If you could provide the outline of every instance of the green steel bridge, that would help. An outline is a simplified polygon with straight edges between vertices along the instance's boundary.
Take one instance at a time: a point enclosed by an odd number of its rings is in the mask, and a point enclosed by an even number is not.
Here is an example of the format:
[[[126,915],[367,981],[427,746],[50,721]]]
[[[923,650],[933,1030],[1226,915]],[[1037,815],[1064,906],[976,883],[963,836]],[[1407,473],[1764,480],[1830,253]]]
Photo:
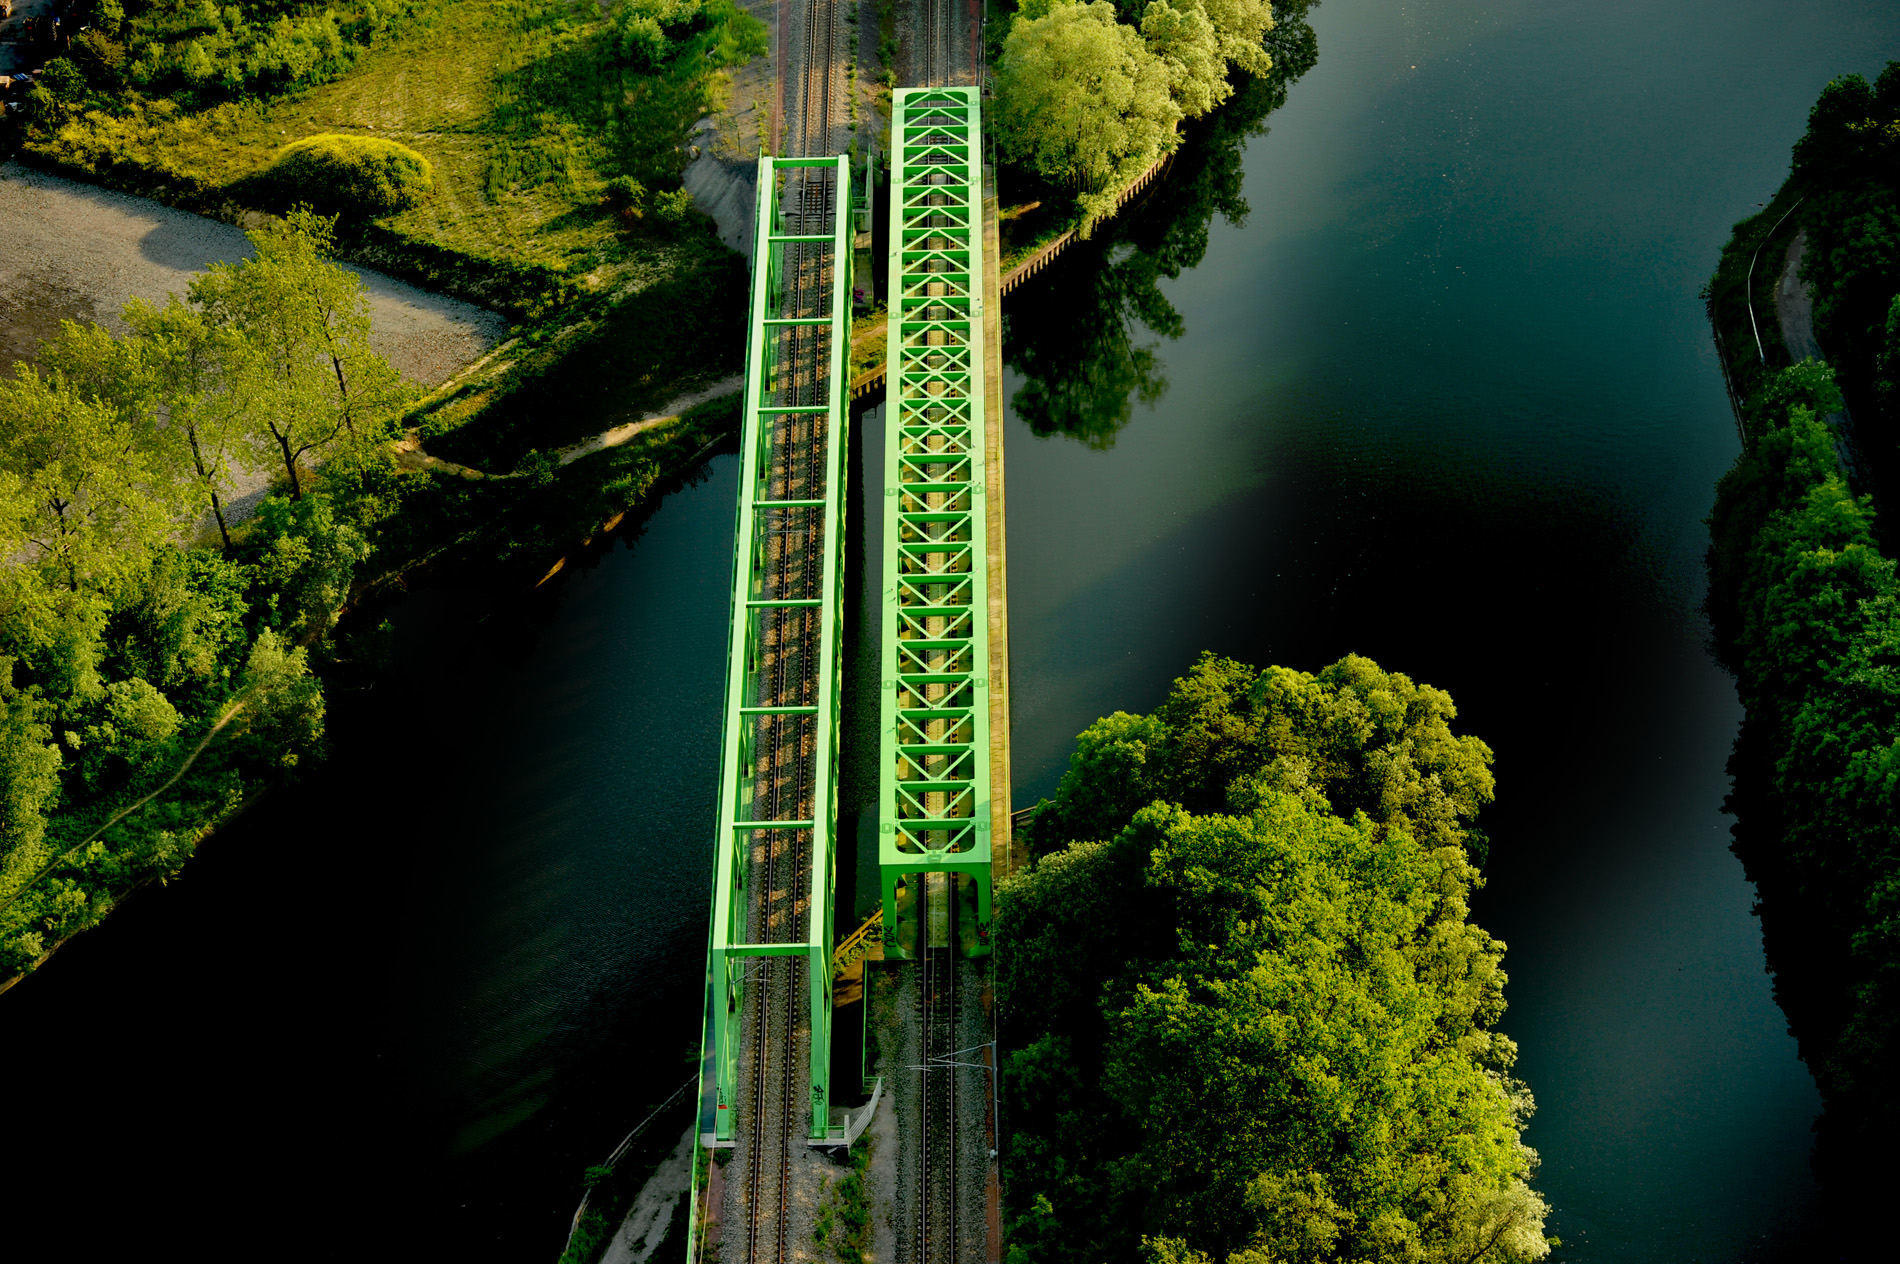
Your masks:
[[[848,158],[760,159],[738,507],[709,962],[710,1049],[716,1086],[714,1140],[730,1142],[741,1110],[780,1117],[786,1130],[802,1115],[811,1136],[828,1138],[832,928],[841,624],[838,598],[842,557],[851,260]]]
[[[879,853],[887,957],[919,954],[920,875],[948,872],[974,897],[980,936],[989,924],[992,814],[986,489],[981,119],[978,88],[901,89],[893,113],[882,571]]]
[[[854,212],[850,158],[760,158],[710,937],[700,1142],[734,1149],[731,1161],[695,1180],[694,1225],[719,1224],[723,1190],[740,1181],[748,1224],[718,1225],[720,1242],[746,1233],[745,1259],[785,1259],[796,1147],[850,1145],[870,1112],[848,1127],[833,1116],[831,1083],[842,619]],[[899,89],[893,107],[888,238],[888,360],[882,514],[878,835],[885,956],[942,958],[944,926],[962,926],[961,956],[985,954],[991,909],[992,779],[991,532],[986,480],[985,266],[979,90],[967,87]]]

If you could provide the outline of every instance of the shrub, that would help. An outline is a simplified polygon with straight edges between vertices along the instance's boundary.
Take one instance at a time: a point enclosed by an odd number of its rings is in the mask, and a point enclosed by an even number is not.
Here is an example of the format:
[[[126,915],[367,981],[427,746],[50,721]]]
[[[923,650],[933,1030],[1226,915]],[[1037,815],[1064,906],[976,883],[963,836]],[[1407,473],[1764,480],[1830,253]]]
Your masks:
[[[692,196],[684,188],[655,194],[653,200],[654,208],[661,219],[673,225],[682,225],[687,222],[692,209]]]
[[[636,71],[653,72],[665,66],[675,51],[674,44],[703,29],[708,24],[709,16],[701,0],[624,0],[614,16],[618,52],[623,63]]]
[[[668,51],[668,42],[657,20],[647,15],[624,11],[624,18],[618,25],[619,48],[621,59],[631,68],[641,71],[653,71],[665,64]]]
[[[282,147],[269,173],[287,200],[305,201],[320,210],[373,217],[408,209],[434,193],[432,166],[421,154],[393,140],[320,133]]]
[[[610,181],[603,192],[602,202],[624,225],[630,227],[643,217],[646,191],[641,182],[631,177],[622,175]]]

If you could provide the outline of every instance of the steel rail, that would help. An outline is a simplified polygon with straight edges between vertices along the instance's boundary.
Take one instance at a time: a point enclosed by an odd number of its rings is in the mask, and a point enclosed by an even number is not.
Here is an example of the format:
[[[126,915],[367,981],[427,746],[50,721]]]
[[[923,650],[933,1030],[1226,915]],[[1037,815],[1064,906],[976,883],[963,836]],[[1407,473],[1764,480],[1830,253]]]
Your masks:
[[[920,1067],[916,1255],[918,1264],[955,1264],[958,1244],[958,1216],[957,1081],[960,1067],[954,1060],[957,1049],[956,913],[958,901],[954,880],[947,875],[927,897],[926,925],[936,926],[935,904],[943,902],[944,943],[926,942],[919,968],[919,999],[924,1060]]]

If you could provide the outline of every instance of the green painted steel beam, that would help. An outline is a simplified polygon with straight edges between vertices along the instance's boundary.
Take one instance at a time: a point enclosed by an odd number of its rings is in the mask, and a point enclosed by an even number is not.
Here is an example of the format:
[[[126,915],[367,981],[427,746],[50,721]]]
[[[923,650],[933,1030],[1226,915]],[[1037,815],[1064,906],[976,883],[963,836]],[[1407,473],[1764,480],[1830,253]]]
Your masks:
[[[967,875],[976,883],[979,921],[990,920],[991,808],[984,456],[985,402],[982,284],[980,94],[975,88],[917,88],[895,92],[892,133],[889,266],[892,316],[888,326],[881,668],[879,854],[887,955],[899,956],[897,886],[914,875],[937,872]]]
[[[839,599],[843,562],[851,266],[850,173],[847,157],[760,160],[759,167],[734,562],[709,945],[706,1052],[715,1091],[714,1140],[730,1141],[739,1092],[737,1075],[747,999],[747,957],[805,957],[809,1012],[810,1136],[823,1139],[829,1133],[832,982],[829,965],[832,944],[842,621]],[[753,932],[747,895],[752,852],[743,835],[763,830],[811,833],[810,887],[803,895],[804,925],[783,938]],[[802,783],[813,788],[809,818],[755,820],[754,741],[760,723],[773,715],[808,723],[814,740]],[[758,694],[765,622],[780,613],[812,610],[816,636],[815,704],[794,704]],[[825,416],[822,497],[789,499],[773,494],[772,447],[780,417]],[[766,546],[769,533],[786,520],[778,512],[797,509],[822,517],[816,597],[770,597],[775,571]],[[782,340],[811,329],[829,330],[822,405],[781,402]],[[786,170],[828,169],[834,170],[831,233],[791,232],[780,189]],[[822,317],[786,313],[795,250],[810,264],[815,254],[831,274]]]

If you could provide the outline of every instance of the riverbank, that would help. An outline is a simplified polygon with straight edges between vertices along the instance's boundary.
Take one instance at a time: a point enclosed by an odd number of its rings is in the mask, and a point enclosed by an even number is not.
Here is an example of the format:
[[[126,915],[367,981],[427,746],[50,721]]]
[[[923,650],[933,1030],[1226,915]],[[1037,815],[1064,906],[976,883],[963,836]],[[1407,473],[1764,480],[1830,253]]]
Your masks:
[[[1891,933],[1895,884],[1900,880],[1900,812],[1892,791],[1900,743],[1900,691],[1888,666],[1900,648],[1892,525],[1874,511],[1891,503],[1900,423],[1887,382],[1900,326],[1889,315],[1900,271],[1881,241],[1896,190],[1870,150],[1900,115],[1900,63],[1889,63],[1877,85],[1846,75],[1826,87],[1794,152],[1793,171],[1768,206],[1736,226],[1704,295],[1744,449],[1718,486],[1711,526],[1709,610],[1718,653],[1735,678],[1746,712],[1731,762],[1732,848],[1759,892],[1758,914],[1777,1001],[1824,1098],[1815,1160],[1831,1198],[1843,1207],[1890,1183],[1897,1166],[1887,1142],[1900,1114],[1887,1070],[1900,1046],[1900,944]]]
[[[318,463],[300,504],[282,500],[283,471],[260,451],[236,450],[212,477],[222,497],[221,524],[206,523],[211,542],[229,533],[223,550],[160,550],[191,574],[215,574],[238,617],[295,635],[294,674],[300,677],[310,756],[320,755],[324,689],[373,681],[387,606],[425,579],[515,593],[542,583],[663,485],[676,483],[737,429],[730,377],[736,353],[682,355],[703,336],[712,347],[739,347],[744,265],[712,239],[708,223],[701,230],[677,241],[676,257],[692,262],[688,281],[591,297],[496,344],[506,325],[498,316],[373,274],[363,279],[362,316],[368,350],[412,383],[453,374],[409,411],[409,435],[453,450],[461,461],[439,466],[351,449],[341,475]],[[54,731],[28,727],[26,749],[65,779],[86,777],[87,798],[62,804],[47,820],[44,858],[36,834],[6,847],[4,986],[41,967],[78,932],[97,925],[132,891],[177,873],[199,844],[227,822],[298,757],[293,745],[276,752],[249,715],[199,768],[194,753],[155,795],[145,789],[167,773],[166,741],[184,741],[200,718],[192,706],[180,713],[144,677],[118,682],[116,665],[106,693],[58,691],[27,714],[55,720],[66,755],[46,743]],[[14,253],[6,300],[57,333],[62,319],[98,317],[119,345],[134,337],[112,300],[122,288],[151,303],[184,289],[206,264],[237,262],[237,275],[258,264],[258,242],[218,222],[16,167],[0,181],[0,196],[18,210],[26,247]],[[150,740],[119,755],[80,753],[85,734],[133,731],[98,727],[97,707],[119,707],[120,688],[158,708]],[[137,820],[112,817],[113,796],[92,801],[97,787],[140,796]],[[551,414],[540,406],[549,394],[594,401]],[[199,688],[143,668],[168,689]],[[271,523],[253,524],[253,512],[275,502]]]

